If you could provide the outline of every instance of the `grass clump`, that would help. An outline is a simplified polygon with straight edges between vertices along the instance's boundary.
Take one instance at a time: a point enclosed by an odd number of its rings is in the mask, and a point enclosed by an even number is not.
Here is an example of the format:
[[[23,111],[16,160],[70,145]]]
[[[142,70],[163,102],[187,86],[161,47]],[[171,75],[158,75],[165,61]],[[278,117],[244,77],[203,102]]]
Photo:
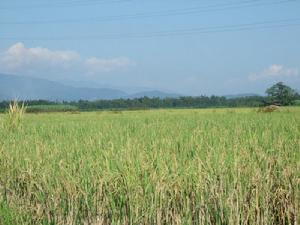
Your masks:
[[[10,103],[9,108],[7,112],[5,123],[6,128],[9,130],[18,130],[21,126],[22,120],[24,115],[26,111],[26,107],[25,107],[24,103],[20,104],[16,101],[14,101]]]
[[[271,105],[263,107],[262,107],[258,109],[258,112],[261,113],[269,113],[276,112],[280,111],[280,107],[276,105]]]

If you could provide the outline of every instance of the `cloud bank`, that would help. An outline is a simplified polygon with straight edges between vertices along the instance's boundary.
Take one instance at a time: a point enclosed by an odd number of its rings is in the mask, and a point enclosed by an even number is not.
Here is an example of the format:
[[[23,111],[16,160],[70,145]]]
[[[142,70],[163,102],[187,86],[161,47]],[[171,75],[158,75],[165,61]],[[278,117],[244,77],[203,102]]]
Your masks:
[[[282,65],[274,64],[270,66],[262,71],[258,73],[253,73],[248,76],[248,79],[252,81],[265,80],[270,80],[287,79],[292,78],[299,77],[299,70],[295,68],[288,68]]]
[[[60,75],[72,76],[72,74],[91,75],[100,75],[104,73],[108,73],[114,71],[120,71],[133,66],[137,64],[133,61],[125,57],[111,58],[112,59],[94,57],[84,58],[76,51],[60,51],[39,47],[28,48],[22,43],[20,42],[13,45],[0,54],[0,66],[1,70],[0,72],[5,73],[43,77],[55,76]]]

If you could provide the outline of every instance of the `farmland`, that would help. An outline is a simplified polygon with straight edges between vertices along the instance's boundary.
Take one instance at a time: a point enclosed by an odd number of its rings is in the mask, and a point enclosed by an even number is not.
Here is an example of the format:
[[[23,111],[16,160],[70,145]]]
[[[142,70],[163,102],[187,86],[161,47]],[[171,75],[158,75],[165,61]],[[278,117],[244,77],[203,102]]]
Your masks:
[[[7,115],[0,113],[0,224],[168,224],[299,224],[300,183],[300,108],[290,107],[271,113],[257,113],[257,109],[212,109],[125,111],[70,113],[26,114],[22,120],[16,127],[10,128],[7,124]]]

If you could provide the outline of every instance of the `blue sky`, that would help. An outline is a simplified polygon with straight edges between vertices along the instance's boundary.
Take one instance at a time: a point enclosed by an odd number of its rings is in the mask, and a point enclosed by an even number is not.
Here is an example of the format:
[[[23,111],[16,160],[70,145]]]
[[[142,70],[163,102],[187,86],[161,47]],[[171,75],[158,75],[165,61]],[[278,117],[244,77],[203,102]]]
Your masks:
[[[300,90],[300,0],[195,0],[154,0],[150,1],[138,0],[65,0],[58,1],[34,0],[21,1],[13,0],[0,0],[0,73],[5,73],[44,78],[78,86],[115,87],[132,92],[144,89],[157,89],[189,95],[212,94],[263,93],[266,88],[277,81],[282,81]],[[241,30],[234,29],[228,31],[229,26],[252,24]],[[183,35],[185,29],[192,29],[193,34]],[[206,32],[199,32],[196,28],[204,28]],[[211,28],[222,25],[222,29]],[[252,25],[256,23],[264,23],[260,25]]]

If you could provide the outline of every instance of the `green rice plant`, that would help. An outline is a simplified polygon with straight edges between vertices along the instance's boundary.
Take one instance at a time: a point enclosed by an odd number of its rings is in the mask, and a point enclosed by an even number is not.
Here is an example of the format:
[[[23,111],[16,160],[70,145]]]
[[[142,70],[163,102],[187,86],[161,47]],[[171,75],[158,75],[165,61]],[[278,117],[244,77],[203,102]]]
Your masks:
[[[0,202],[0,224],[3,225],[15,225],[17,221],[15,219],[15,215],[13,211],[3,202]]]
[[[33,225],[37,224],[80,225],[114,224],[119,225],[139,224],[176,225],[186,224],[205,225],[253,224],[270,225],[298,225],[300,220],[299,208],[300,204],[300,108],[290,107],[288,113],[253,113],[253,109],[236,109],[234,113],[228,113],[228,109],[204,110],[164,110],[124,111],[120,115],[108,111],[80,113],[72,115],[64,113],[34,114],[26,114],[26,120],[22,121],[25,126],[17,132],[7,132],[0,129],[0,201],[6,202],[1,212],[9,221],[12,215],[17,224]]]

